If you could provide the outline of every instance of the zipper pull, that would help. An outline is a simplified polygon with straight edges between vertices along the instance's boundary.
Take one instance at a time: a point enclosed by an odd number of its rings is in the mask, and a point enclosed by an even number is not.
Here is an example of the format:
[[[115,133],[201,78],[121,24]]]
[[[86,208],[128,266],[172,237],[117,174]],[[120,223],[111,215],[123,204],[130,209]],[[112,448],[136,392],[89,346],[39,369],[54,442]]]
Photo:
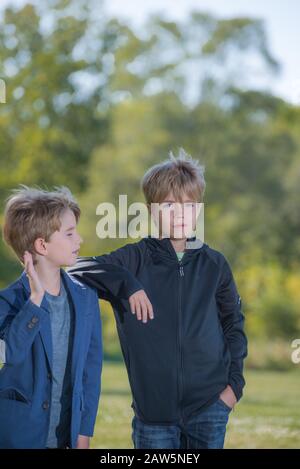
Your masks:
[[[180,272],[180,276],[183,277],[184,275],[184,270],[182,265],[180,265],[180,270],[179,268]]]

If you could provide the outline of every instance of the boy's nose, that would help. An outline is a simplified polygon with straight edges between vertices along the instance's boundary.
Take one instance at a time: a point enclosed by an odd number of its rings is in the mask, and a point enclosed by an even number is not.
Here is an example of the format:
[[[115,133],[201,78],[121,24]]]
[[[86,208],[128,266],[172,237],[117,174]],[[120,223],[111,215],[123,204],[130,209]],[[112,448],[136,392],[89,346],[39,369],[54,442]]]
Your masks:
[[[183,208],[182,204],[178,203],[174,205],[176,206],[175,207],[174,212],[176,217],[183,217]]]

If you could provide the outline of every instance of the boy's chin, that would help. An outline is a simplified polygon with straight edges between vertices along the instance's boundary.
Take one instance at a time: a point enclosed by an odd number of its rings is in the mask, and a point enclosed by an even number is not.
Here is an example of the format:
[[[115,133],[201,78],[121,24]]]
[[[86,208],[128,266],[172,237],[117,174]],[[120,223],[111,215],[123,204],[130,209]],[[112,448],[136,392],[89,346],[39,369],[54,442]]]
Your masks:
[[[175,240],[179,240],[188,239],[191,235],[191,231],[183,230],[179,229],[175,229],[171,234],[171,239],[177,241]]]
[[[75,265],[77,261],[77,255],[76,257],[71,259],[67,262],[65,264],[66,267],[71,267]]]

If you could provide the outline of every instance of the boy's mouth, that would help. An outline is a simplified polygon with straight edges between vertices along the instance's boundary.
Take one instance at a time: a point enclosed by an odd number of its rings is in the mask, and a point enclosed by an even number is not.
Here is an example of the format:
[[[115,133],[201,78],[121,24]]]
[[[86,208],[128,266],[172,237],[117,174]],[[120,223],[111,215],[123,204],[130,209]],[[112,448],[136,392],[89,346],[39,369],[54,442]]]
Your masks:
[[[79,253],[79,249],[76,250],[72,252],[72,253],[76,255],[76,257]]]

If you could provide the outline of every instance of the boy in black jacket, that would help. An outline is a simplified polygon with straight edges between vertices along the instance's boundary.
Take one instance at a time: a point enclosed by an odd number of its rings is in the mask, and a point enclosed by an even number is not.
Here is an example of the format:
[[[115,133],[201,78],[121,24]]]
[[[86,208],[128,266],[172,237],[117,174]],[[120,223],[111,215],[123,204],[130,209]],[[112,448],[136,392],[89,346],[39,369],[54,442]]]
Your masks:
[[[199,204],[203,199],[205,184],[202,167],[182,151],[177,159],[171,154],[170,159],[149,169],[143,178],[142,185],[148,207],[159,230],[159,236],[144,238],[140,242],[127,245],[107,255],[81,259],[70,272],[84,282],[97,287],[100,264],[110,263],[123,266],[133,273],[143,285],[152,303],[155,316],[154,320],[144,326],[130,315],[124,315],[125,304],[117,301],[113,304],[119,337],[133,396],[132,406],[135,414],[132,424],[134,448],[194,448],[223,448],[227,422],[231,411],[241,397],[245,382],[243,376],[243,362],[247,354],[247,340],[243,329],[244,319],[241,309],[241,301],[228,263],[224,256],[198,240],[190,241],[199,212]]]

